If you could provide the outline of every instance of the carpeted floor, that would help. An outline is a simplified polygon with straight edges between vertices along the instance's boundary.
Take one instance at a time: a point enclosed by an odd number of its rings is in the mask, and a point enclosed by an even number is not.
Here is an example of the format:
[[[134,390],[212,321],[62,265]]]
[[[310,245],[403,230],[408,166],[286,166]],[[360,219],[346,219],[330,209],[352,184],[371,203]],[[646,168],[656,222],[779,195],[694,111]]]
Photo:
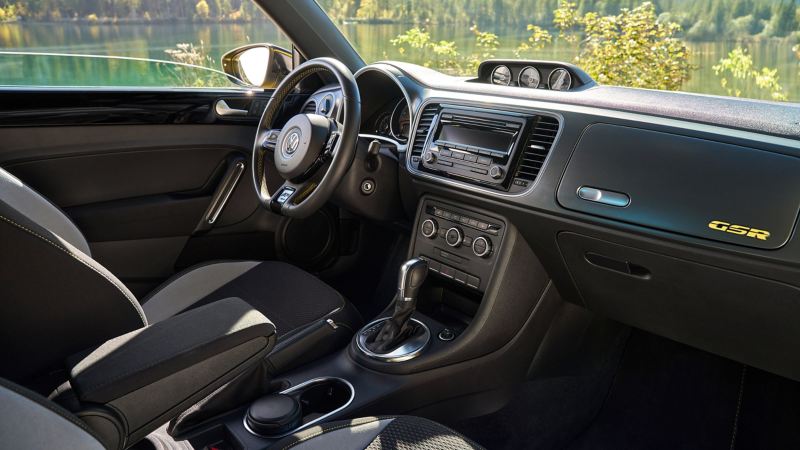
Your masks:
[[[527,383],[516,400],[495,414],[456,424],[456,428],[490,449],[567,449],[571,450],[670,449],[715,449],[732,450],[800,448],[800,384],[645,332],[633,330],[616,365],[612,354],[607,363],[592,376],[547,378]]]

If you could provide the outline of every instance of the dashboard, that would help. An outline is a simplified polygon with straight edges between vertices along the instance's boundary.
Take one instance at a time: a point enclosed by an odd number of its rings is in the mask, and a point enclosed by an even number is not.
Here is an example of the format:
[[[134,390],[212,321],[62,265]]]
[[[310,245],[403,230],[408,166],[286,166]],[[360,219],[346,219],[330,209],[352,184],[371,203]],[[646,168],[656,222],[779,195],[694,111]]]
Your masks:
[[[356,75],[362,99],[362,135],[367,142],[378,139],[388,154],[396,155],[396,181],[383,181],[367,171],[362,175],[398,188],[407,215],[413,216],[420,196],[434,196],[456,207],[475,208],[504,218],[534,251],[563,299],[636,327],[798,380],[800,371],[791,350],[800,344],[800,331],[795,325],[800,313],[800,240],[796,232],[800,201],[800,126],[797,122],[797,105],[596,85],[581,69],[559,62],[493,60],[482,63],[475,78],[452,77],[421,66],[398,62],[376,63],[361,69]]]

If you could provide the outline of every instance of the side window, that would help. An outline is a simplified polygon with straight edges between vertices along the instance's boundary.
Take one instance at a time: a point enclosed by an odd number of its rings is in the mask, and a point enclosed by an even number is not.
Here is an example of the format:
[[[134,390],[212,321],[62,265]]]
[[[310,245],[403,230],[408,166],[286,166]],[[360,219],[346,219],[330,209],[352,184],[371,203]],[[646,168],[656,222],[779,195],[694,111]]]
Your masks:
[[[270,43],[289,48],[291,44],[270,19],[250,0],[61,0],[18,2],[14,0],[0,0],[0,86],[147,87],[236,87],[222,71],[221,56],[234,48],[251,43]]]

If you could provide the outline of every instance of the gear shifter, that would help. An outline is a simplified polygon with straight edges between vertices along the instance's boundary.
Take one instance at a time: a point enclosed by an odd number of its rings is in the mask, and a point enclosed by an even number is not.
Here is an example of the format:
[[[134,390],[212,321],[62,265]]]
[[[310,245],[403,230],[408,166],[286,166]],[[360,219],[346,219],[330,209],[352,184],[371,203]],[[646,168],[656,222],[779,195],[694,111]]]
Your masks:
[[[415,258],[406,262],[401,266],[399,274],[398,290],[395,300],[395,307],[392,317],[386,320],[379,331],[369,338],[366,343],[367,348],[371,351],[379,354],[386,353],[401,345],[406,339],[416,333],[416,327],[410,319],[416,307],[419,291],[427,276],[428,270],[428,263],[421,259]]]

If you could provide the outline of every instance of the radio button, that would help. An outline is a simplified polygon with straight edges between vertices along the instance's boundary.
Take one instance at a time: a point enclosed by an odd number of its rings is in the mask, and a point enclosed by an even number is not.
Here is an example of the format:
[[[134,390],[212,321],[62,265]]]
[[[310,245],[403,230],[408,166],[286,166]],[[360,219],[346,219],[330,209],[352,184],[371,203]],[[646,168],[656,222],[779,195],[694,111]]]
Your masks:
[[[457,227],[453,227],[448,229],[446,233],[445,238],[447,245],[454,247],[458,247],[462,244],[464,236],[462,231]]]
[[[463,160],[465,156],[463,153],[459,152],[453,152],[451,156],[455,159]]]
[[[487,174],[487,170],[483,169],[475,168],[471,168],[470,170],[471,172],[483,175],[485,175]]]
[[[489,165],[492,163],[492,159],[488,157],[482,156],[477,158],[477,162],[480,164],[485,165]]]
[[[499,166],[492,166],[489,170],[489,174],[491,178],[496,179],[500,179],[503,177],[504,173],[503,169]]]
[[[476,162],[477,160],[477,156],[472,154],[467,154],[464,156],[464,160],[470,162]]]
[[[450,157],[452,154],[453,153],[449,150],[445,149],[441,149],[439,152],[440,156],[446,157]]]

